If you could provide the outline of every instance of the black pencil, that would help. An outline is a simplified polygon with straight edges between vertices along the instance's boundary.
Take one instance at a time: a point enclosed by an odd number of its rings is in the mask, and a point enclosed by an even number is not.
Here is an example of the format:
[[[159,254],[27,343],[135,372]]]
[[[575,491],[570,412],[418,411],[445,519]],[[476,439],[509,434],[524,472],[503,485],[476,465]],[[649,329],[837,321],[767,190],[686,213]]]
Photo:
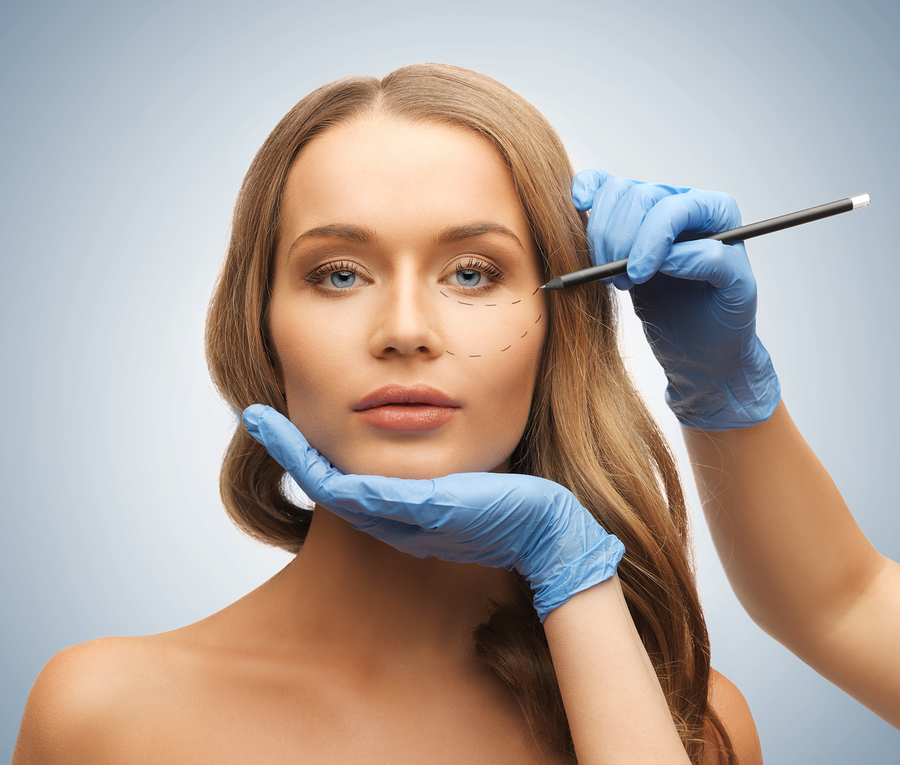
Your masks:
[[[862,194],[780,216],[726,231],[712,234],[684,232],[675,239],[674,243],[704,239],[719,240],[726,244],[731,244],[748,239],[821,219],[869,205],[871,201],[868,194]],[[609,263],[569,273],[553,278],[540,288],[548,290],[560,290],[600,280],[625,273],[627,269],[627,259],[620,259]]]

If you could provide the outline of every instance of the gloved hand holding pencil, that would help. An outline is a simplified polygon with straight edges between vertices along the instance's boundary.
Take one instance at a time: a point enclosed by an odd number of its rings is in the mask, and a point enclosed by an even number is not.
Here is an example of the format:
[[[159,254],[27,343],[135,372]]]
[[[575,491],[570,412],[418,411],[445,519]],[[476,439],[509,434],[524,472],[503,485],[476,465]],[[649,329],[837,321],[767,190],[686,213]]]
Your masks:
[[[714,233],[741,226],[741,216],[735,200],[727,194],[621,179],[601,170],[585,170],[574,177],[571,191],[577,210],[591,210],[587,232],[595,265],[628,257],[627,273],[612,278],[616,288],[628,290],[649,342],[669,381],[665,400],[684,426],[706,430],[730,430],[767,421],[777,406],[782,392],[768,353],[756,334],[756,284],[743,243],[727,245],[715,240],[703,239],[672,244],[683,231]]]

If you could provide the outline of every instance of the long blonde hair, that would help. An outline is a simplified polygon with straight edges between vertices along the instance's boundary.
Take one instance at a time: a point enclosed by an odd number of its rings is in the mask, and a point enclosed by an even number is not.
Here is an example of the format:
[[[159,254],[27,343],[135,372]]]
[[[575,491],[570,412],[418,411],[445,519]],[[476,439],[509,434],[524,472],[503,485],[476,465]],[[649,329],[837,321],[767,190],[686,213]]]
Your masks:
[[[708,704],[710,646],[691,565],[688,521],[681,485],[671,451],[625,369],[618,346],[614,302],[610,288],[595,285],[548,294],[548,330],[527,429],[513,456],[513,470],[550,479],[570,489],[608,531],[623,540],[627,552],[618,569],[631,614],[655,668],[691,762],[699,763],[705,745],[718,746],[724,762],[735,761],[727,733]],[[354,76],[325,85],[304,98],[282,119],[257,153],[243,182],[235,209],[228,255],[209,309],[206,344],[211,377],[235,413],[254,403],[264,403],[286,414],[286,405],[271,364],[267,314],[279,214],[286,176],[300,150],[324,130],[361,114],[378,111],[411,120],[437,121],[466,127],[488,138],[507,161],[540,254],[543,279],[589,266],[585,215],[575,211],[569,194],[573,170],[556,132],[530,103],[487,76],[449,65],[425,64],[400,68],[382,79]],[[553,750],[574,760],[571,738],[545,638],[523,579],[520,598],[514,603],[498,604],[490,620],[475,631],[476,651],[513,690],[535,736]],[[251,536],[294,553],[300,550],[309,528],[312,512],[294,505],[283,490],[284,470],[239,426],[224,457],[220,486],[225,507],[236,524]]]

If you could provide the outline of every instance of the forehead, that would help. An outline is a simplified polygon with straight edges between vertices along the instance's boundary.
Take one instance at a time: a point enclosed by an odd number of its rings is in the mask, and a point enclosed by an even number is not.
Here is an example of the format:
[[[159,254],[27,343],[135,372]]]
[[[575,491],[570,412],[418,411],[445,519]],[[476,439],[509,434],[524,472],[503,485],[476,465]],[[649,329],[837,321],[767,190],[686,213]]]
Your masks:
[[[465,222],[493,220],[512,228],[517,234],[530,239],[530,228],[505,159],[487,138],[465,127],[433,122],[412,122],[379,115],[358,118],[327,130],[303,149],[292,167],[286,183],[281,225],[286,235],[301,233],[297,230],[341,222],[365,225],[379,232],[405,226],[440,228]]]

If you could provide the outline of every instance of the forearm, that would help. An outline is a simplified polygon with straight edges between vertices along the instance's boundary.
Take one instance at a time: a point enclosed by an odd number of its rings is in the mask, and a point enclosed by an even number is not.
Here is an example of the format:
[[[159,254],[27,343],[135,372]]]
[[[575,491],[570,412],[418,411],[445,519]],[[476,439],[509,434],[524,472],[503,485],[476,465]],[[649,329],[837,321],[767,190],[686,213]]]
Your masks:
[[[765,627],[797,624],[798,628],[818,621],[825,612],[846,607],[874,573],[878,557],[852,517],[834,483],[795,426],[782,401],[769,421],[743,429],[713,432],[684,429],[684,435],[704,510],[716,547],[734,589],[751,615]]]
[[[628,611],[617,576],[577,594],[548,615],[544,624],[579,763],[585,765],[644,763],[689,763],[656,675]]]
[[[900,684],[890,678],[900,677],[900,661],[895,650],[900,641],[900,567],[880,555],[862,533],[831,478],[795,426],[782,402],[769,421],[744,429],[716,432],[683,430],[712,537],[732,587],[754,621],[817,670],[896,726],[900,720]]]

